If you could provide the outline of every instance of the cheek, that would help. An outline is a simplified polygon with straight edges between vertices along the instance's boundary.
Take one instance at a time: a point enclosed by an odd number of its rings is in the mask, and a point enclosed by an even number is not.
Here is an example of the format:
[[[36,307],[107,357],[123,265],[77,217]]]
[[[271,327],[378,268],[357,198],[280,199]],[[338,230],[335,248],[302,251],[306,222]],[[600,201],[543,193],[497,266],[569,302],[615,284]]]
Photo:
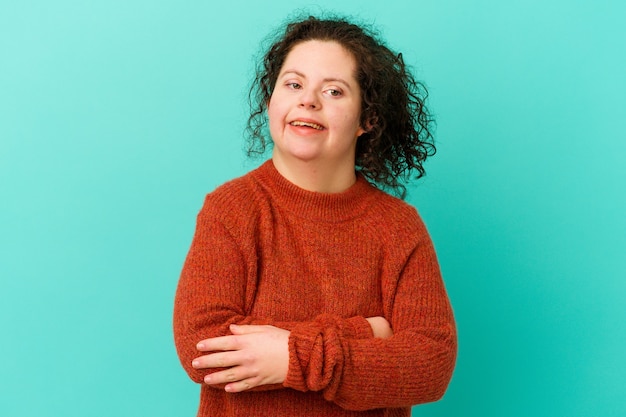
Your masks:
[[[268,120],[270,127],[272,126],[275,121],[276,120],[277,120],[276,110],[275,106],[272,105],[271,100],[267,108],[267,114]]]
[[[267,109],[267,113],[270,124],[274,121],[275,122],[283,118],[283,110],[280,105],[280,101],[275,99],[273,95],[268,104]]]
[[[357,136],[364,133],[364,129],[362,129],[359,116],[357,113],[356,115],[350,112],[344,112],[343,117],[337,119],[337,124],[342,126],[342,130],[348,132],[356,132]]]
[[[268,124],[270,135],[274,138],[279,134],[282,129],[282,123],[284,116],[281,111],[280,107],[270,101],[267,112],[268,120]]]

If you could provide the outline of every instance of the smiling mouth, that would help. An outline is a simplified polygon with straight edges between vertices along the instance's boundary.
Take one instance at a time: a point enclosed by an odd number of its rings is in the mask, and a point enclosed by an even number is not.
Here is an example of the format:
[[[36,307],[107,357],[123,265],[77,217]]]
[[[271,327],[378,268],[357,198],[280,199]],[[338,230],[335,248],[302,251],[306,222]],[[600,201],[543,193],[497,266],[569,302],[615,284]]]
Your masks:
[[[300,121],[297,120],[290,123],[290,125],[294,126],[307,127],[312,128],[316,130],[322,130],[325,128],[324,127],[318,124],[310,122]]]

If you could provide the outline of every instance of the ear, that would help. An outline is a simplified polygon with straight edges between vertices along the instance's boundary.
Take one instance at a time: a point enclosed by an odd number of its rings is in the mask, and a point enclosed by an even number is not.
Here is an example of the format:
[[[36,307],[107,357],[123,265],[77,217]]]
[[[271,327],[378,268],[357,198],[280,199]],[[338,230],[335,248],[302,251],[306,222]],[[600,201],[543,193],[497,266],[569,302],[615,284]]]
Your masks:
[[[373,116],[366,120],[365,125],[364,127],[360,126],[357,132],[360,137],[362,134],[370,132],[376,125],[377,121],[377,116]]]

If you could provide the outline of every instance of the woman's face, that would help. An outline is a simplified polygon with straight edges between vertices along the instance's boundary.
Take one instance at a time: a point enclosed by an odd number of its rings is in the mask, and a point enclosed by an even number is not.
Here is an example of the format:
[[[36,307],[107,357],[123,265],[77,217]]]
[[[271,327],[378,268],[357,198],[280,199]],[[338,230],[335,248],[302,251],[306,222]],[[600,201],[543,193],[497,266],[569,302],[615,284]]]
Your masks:
[[[347,163],[353,170],[355,163],[355,155],[357,139],[364,131],[360,124],[361,95],[359,85],[355,77],[356,71],[356,62],[352,54],[337,42],[329,41],[309,40],[296,45],[287,56],[279,74],[268,107],[268,114],[270,131],[274,144],[273,158],[280,158],[285,164],[295,160],[302,161],[321,161],[327,166],[336,166]]]

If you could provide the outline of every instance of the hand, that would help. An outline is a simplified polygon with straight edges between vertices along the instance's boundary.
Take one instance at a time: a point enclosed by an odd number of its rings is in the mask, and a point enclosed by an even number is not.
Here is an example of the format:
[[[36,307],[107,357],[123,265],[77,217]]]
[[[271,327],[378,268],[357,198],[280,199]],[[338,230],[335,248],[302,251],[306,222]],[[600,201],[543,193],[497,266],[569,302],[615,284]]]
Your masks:
[[[204,382],[211,385],[218,384],[227,384],[224,389],[228,392],[241,392],[262,385],[283,383],[287,375],[289,360],[288,341],[290,332],[273,326],[245,325],[230,325],[231,335],[212,338],[200,341],[197,346],[198,351],[211,353],[194,359],[192,366],[197,369],[216,368],[228,368],[208,375],[204,378]]]
[[[389,323],[385,318],[380,316],[375,316],[377,317],[372,317],[366,318],[370,325],[373,331],[374,337],[381,338],[387,338],[393,336],[393,331]]]

